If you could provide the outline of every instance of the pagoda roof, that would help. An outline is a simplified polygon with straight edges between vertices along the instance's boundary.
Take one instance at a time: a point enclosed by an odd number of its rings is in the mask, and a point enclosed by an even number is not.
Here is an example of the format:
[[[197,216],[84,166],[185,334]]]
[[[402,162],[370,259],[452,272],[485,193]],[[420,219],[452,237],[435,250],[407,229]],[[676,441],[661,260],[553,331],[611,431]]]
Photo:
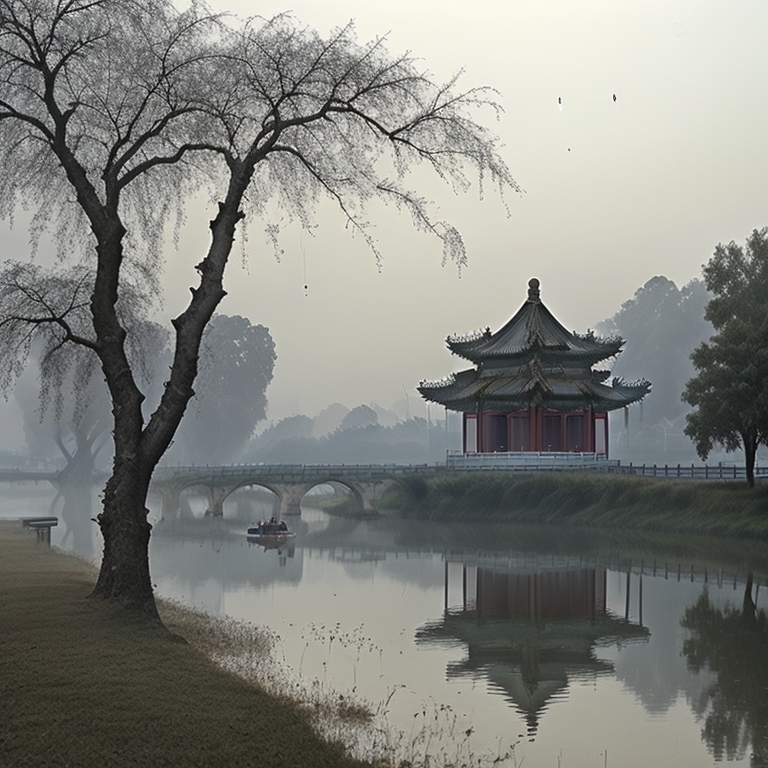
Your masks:
[[[438,382],[421,381],[418,390],[424,398],[456,411],[475,412],[481,404],[483,409],[510,412],[541,406],[560,411],[583,410],[589,406],[598,412],[608,412],[641,400],[651,389],[650,381],[642,380],[630,383],[616,377],[608,384],[610,372],[591,369],[595,363],[618,354],[624,342],[620,337],[604,340],[589,334],[582,336],[567,331],[540,301],[539,281],[534,278],[529,281],[528,299],[510,321],[496,333],[487,332],[471,338],[448,340],[449,350],[475,363],[475,368],[464,370]]]
[[[492,334],[488,328],[485,332],[466,337],[449,337],[446,342],[450,351],[475,363],[495,358],[514,358],[535,352],[549,356],[554,353],[556,357],[581,358],[596,362],[618,354],[623,343],[621,338],[600,339],[592,334],[580,335],[568,331],[552,314],[540,299],[539,280],[533,277],[529,282],[528,298],[518,311],[501,329]]]

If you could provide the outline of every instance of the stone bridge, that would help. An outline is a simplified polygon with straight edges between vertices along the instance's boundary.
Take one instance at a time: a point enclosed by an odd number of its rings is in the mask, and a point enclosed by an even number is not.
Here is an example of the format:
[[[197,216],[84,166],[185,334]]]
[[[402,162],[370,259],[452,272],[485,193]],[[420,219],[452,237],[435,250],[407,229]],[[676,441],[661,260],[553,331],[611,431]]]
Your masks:
[[[374,512],[383,493],[393,485],[410,476],[432,477],[446,470],[445,466],[379,464],[329,465],[287,464],[269,465],[260,464],[223,467],[186,466],[182,467],[158,467],[154,472],[151,488],[162,495],[162,517],[175,517],[179,511],[181,492],[192,487],[204,490],[208,503],[206,515],[223,516],[223,502],[237,489],[248,486],[259,486],[274,492],[279,502],[279,516],[299,513],[301,501],[307,492],[318,485],[333,483],[346,487],[357,500],[362,512]]]
[[[185,489],[195,487],[204,490],[208,503],[207,515],[222,516],[224,499],[240,487],[259,486],[275,492],[279,503],[279,514],[298,513],[302,499],[307,492],[318,485],[333,483],[346,487],[358,501],[360,509],[365,512],[375,511],[383,493],[396,483],[410,476],[433,477],[437,475],[477,471],[486,472],[578,471],[584,470],[665,478],[705,480],[744,480],[744,467],[730,464],[683,466],[622,464],[618,461],[609,461],[602,455],[583,453],[518,452],[486,454],[457,454],[449,452],[446,463],[438,465],[358,464],[339,465],[297,464],[213,466],[159,466],[153,474],[152,489],[161,494],[163,517],[174,517],[178,513],[181,494]],[[15,469],[0,469],[0,482],[49,482],[58,487],[61,472]],[[768,482],[768,467],[755,467],[756,481]],[[103,482],[104,474],[94,477],[94,482]]]

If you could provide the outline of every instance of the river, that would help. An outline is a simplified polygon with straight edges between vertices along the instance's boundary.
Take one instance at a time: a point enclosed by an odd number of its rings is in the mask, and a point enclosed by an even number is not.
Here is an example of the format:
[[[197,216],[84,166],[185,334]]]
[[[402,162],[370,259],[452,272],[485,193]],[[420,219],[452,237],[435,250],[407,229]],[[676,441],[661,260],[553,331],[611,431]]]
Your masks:
[[[562,768],[768,765],[768,546],[762,543],[717,541],[704,538],[481,525],[411,523],[391,517],[349,520],[308,507],[286,521],[297,534],[294,546],[277,551],[248,543],[243,522],[194,519],[183,522],[156,521],[151,547],[151,569],[158,593],[210,612],[265,626],[278,634],[277,655],[290,672],[330,696],[353,694],[378,709],[393,734],[401,733],[402,747],[467,758],[505,765]],[[26,495],[18,490],[1,503],[0,516],[47,513],[50,500],[40,487]],[[53,544],[77,540],[61,527],[54,529]],[[93,557],[98,545],[94,529],[90,537]]]

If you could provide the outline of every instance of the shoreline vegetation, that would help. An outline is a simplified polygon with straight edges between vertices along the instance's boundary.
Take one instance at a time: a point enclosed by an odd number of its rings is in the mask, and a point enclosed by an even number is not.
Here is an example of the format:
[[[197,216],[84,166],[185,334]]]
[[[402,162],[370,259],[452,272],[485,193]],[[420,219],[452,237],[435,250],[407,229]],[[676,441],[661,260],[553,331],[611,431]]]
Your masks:
[[[751,489],[742,481],[687,480],[618,476],[583,471],[509,474],[473,472],[464,476],[429,480],[419,477],[406,478],[386,493],[382,500],[382,508],[396,511],[404,517],[430,520],[527,524],[621,529],[768,540],[768,485],[759,484]]]

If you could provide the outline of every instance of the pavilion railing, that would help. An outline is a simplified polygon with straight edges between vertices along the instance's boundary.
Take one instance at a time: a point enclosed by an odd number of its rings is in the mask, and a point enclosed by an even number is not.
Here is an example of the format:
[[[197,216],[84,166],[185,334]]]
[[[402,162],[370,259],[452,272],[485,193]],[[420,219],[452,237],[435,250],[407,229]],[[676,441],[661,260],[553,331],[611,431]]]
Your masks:
[[[606,454],[581,452],[507,452],[485,453],[465,453],[448,451],[445,465],[450,469],[481,470],[517,470],[521,471],[590,468],[606,468],[610,466],[618,466],[618,462],[607,459]]]

